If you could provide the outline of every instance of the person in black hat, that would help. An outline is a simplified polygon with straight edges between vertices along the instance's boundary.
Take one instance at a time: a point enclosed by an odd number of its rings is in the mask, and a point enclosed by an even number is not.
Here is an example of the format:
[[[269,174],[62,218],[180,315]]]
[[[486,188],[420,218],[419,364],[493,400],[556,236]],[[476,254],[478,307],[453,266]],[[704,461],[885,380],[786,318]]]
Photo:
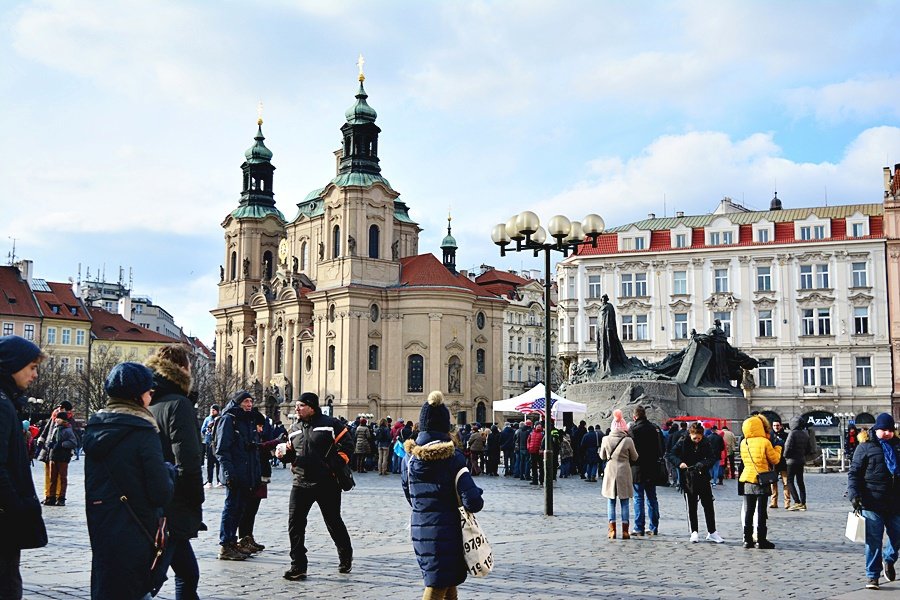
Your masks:
[[[50,484],[48,505],[65,506],[68,481],[68,468],[74,449],[77,445],[77,440],[67,412],[61,409],[56,415],[54,433],[49,445]]]
[[[205,450],[206,468],[206,475],[205,488],[213,488],[213,471],[215,471],[216,485],[221,488],[220,475],[220,466],[215,456],[215,449],[213,446],[213,434],[215,425],[220,415],[220,408],[217,404],[210,405],[209,415],[206,416],[201,427]]]
[[[37,378],[39,365],[45,357],[38,346],[20,336],[1,336],[0,341],[0,442],[5,460],[0,461],[0,529],[3,533],[0,537],[0,598],[22,598],[22,581],[19,568],[21,549],[44,547],[47,543],[47,536],[29,465],[29,460],[17,413],[28,403],[23,393]]]
[[[70,422],[74,418],[73,405],[67,400],[62,400],[52,412],[50,418],[39,435],[37,442],[38,451],[37,456],[38,460],[44,463],[44,499],[42,503],[45,505],[53,505],[55,502],[55,498],[51,496],[50,490],[51,480],[51,448],[52,442],[56,435],[56,431],[58,426],[57,417],[61,414],[67,417]]]
[[[338,552],[340,573],[350,573],[352,566],[352,542],[340,513],[342,491],[327,459],[329,452],[338,452],[347,464],[354,451],[354,444],[347,427],[340,421],[322,413],[317,394],[305,391],[295,404],[297,419],[288,432],[288,441],[276,447],[276,456],[291,462],[294,478],[290,496],[288,530],[291,548],[290,552],[291,566],[283,575],[288,580],[306,580],[308,563],[305,537],[308,513],[314,503],[318,504],[327,528],[336,546]]]

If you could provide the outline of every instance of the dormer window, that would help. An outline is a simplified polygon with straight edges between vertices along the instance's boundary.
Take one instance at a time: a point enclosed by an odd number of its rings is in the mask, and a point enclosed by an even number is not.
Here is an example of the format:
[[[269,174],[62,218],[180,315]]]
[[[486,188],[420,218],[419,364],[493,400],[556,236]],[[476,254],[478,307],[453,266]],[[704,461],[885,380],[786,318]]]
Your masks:
[[[60,305],[54,304],[50,304],[50,309],[53,314],[60,314]]]
[[[808,218],[795,222],[795,239],[802,241],[822,240],[831,237],[830,219],[820,219],[814,214],[810,214]]]
[[[639,251],[647,249],[649,245],[649,232],[640,230],[635,226],[631,226],[628,231],[620,233],[618,237],[619,251]]]
[[[857,238],[869,235],[869,218],[861,213],[857,212],[846,219],[846,232],[849,237]]]
[[[692,240],[692,232],[691,228],[687,227],[683,224],[679,224],[670,231],[670,244],[672,248],[687,248],[691,246]]]
[[[707,236],[706,241],[707,245],[712,246],[730,245],[734,244],[737,237],[738,226],[733,224],[730,220],[724,217],[718,217],[707,228]]]

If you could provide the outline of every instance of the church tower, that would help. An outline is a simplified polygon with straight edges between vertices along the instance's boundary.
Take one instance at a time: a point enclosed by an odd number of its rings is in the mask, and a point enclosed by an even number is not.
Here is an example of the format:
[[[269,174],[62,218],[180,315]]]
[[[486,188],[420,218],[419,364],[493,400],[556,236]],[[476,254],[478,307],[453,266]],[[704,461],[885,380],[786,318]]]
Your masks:
[[[451,232],[451,223],[452,217],[448,214],[447,222],[448,220],[447,234],[442,241],[441,246],[443,257],[443,265],[451,272],[455,274],[457,273],[456,266],[456,257],[457,243]]]

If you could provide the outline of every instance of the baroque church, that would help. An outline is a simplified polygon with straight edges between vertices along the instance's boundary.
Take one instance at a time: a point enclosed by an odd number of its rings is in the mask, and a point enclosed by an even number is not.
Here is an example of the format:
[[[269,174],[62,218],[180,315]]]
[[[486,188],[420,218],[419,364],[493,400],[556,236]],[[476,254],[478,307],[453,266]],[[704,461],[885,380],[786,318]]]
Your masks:
[[[368,103],[361,69],[355,103],[345,112],[336,173],[324,187],[314,190],[288,211],[294,215],[287,219],[275,203],[273,154],[266,146],[260,118],[254,144],[246,151],[240,204],[223,220],[225,250],[216,309],[216,363],[244,378],[256,389],[258,402],[270,416],[293,416],[293,402],[304,390],[318,393],[324,410],[351,420],[361,413],[416,420],[425,395],[440,388],[458,421],[486,420],[492,401],[502,397],[502,323],[507,302],[457,271],[455,261],[457,245],[449,226],[441,247],[443,260],[419,251],[419,228],[396,190],[380,172],[376,112]]]

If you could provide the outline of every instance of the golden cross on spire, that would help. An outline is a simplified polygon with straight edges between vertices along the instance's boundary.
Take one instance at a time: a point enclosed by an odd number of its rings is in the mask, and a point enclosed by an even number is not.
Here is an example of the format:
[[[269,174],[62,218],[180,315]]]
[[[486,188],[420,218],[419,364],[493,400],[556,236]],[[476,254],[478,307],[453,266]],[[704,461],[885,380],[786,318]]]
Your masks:
[[[361,52],[358,59],[357,64],[359,71],[359,81],[362,82],[365,80],[364,69],[365,60]]]
[[[258,125],[262,125],[263,121],[262,117],[263,109],[263,102],[260,100],[258,103],[257,109],[258,119]]]

